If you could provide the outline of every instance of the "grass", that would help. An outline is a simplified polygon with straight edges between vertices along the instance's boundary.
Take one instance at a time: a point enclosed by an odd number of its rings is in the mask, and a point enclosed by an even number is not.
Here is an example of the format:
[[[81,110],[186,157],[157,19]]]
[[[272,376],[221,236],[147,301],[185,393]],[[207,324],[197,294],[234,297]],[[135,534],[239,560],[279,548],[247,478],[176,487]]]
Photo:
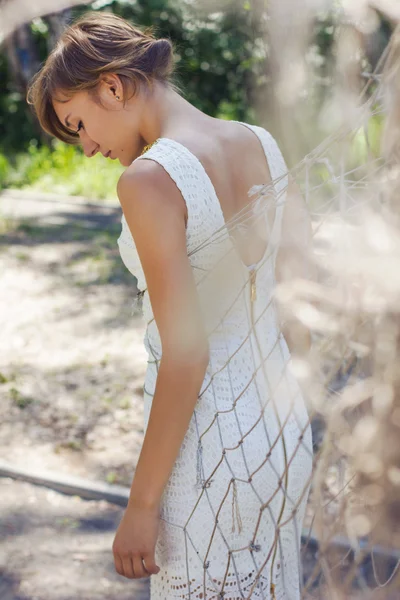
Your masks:
[[[28,147],[27,151],[8,158],[4,153],[0,153],[0,188],[10,187],[71,195],[76,195],[99,199],[115,199],[117,181],[124,168],[116,161],[111,161],[98,154],[89,160],[83,153],[80,147],[65,144],[56,140],[49,146],[38,146],[34,139]]]

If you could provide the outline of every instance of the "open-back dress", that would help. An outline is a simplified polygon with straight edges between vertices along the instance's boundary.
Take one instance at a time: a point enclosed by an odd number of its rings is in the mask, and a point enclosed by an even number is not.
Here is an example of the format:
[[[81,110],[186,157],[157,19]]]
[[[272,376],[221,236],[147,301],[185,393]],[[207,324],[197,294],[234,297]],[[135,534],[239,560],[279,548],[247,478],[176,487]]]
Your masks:
[[[151,600],[202,599],[258,599],[299,600],[302,582],[300,553],[301,535],[312,471],[312,437],[307,408],[299,386],[290,369],[290,352],[279,326],[273,292],[275,285],[275,266],[288,181],[286,165],[274,138],[261,126],[238,122],[252,130],[263,147],[273,182],[271,198],[276,208],[264,256],[256,263],[247,266],[241,259],[227,225],[214,187],[200,160],[185,146],[173,139],[161,138],[146,152],[135,160],[150,159],[159,163],[177,185],[186,203],[188,216],[186,234],[188,256],[192,267],[208,337],[210,358],[204,379],[190,423],[163,494],[155,559],[161,571],[150,577]],[[122,230],[117,242],[123,262],[137,280],[146,327],[144,342],[148,357],[144,386],[144,432],[147,427],[161,356],[161,341],[153,314],[144,274],[127,221],[122,214]]]

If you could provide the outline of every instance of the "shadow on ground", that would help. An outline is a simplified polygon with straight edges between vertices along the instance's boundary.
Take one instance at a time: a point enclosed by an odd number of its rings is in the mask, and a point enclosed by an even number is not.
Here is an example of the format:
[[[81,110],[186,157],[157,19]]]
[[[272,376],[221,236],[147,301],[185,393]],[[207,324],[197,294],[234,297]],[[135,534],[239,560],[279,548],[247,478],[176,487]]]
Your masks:
[[[0,479],[0,600],[149,600],[149,579],[132,580],[123,577],[116,572],[111,548],[115,533],[123,513],[122,509],[103,501],[88,501],[75,497],[66,496],[48,489],[9,479]]]

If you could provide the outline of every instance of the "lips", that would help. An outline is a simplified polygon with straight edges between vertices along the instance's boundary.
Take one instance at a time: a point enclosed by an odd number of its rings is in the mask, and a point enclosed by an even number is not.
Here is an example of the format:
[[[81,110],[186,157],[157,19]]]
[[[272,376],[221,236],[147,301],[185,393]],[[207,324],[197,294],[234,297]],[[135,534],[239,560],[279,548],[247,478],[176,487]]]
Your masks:
[[[101,154],[105,157],[103,158],[110,158],[111,160],[115,160],[115,156],[114,158],[111,154],[111,150],[109,150],[106,154],[104,153]]]

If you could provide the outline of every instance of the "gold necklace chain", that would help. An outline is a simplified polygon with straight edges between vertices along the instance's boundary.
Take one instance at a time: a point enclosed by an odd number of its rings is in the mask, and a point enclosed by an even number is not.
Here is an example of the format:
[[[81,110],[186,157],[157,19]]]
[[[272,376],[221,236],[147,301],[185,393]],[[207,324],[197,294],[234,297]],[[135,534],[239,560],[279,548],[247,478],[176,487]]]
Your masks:
[[[158,139],[153,142],[153,143],[146,145],[141,154],[142,155],[150,149],[158,140]]]

